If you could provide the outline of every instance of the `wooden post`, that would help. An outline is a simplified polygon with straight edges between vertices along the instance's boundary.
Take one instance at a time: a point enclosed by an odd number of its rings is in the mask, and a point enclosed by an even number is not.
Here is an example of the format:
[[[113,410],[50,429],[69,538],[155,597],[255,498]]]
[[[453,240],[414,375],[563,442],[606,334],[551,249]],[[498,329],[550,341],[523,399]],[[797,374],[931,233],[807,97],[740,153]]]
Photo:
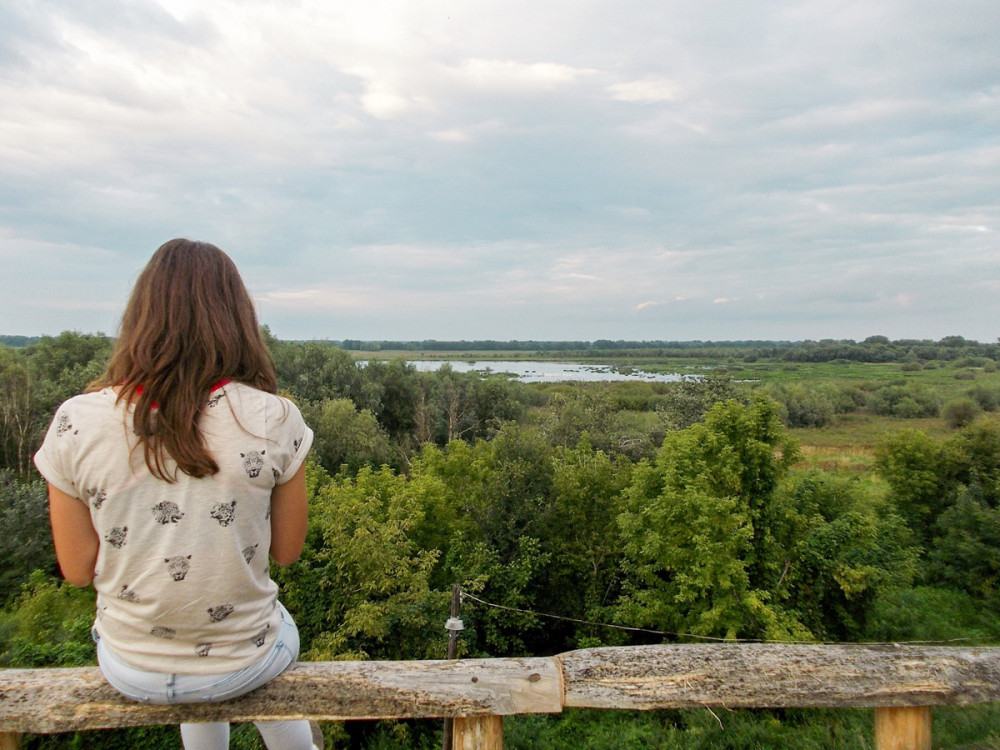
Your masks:
[[[909,706],[905,707],[876,707],[875,712],[875,742],[876,750],[931,750],[931,708],[927,706]]]
[[[8,732],[0,732],[0,750],[20,750],[21,746],[20,736],[18,733]]]
[[[474,717],[454,718],[453,723],[453,750],[502,750],[503,746],[502,716],[486,716],[484,717]]]
[[[449,632],[449,639],[447,647],[447,659],[452,660],[457,657],[457,647],[460,619],[461,590],[459,584],[453,584],[450,611],[450,618],[446,626]],[[444,722],[442,750],[453,750],[453,719],[447,717]]]

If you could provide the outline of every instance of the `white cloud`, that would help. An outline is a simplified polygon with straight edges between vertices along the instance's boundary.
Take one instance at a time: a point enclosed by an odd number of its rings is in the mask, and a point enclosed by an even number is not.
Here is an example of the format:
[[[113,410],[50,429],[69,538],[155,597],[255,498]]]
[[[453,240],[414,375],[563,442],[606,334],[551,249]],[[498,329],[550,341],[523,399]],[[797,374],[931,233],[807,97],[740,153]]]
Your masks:
[[[680,98],[683,89],[677,84],[668,80],[658,79],[646,79],[615,84],[609,87],[613,99],[627,102],[652,103],[671,102]]]
[[[594,70],[578,69],[568,65],[549,62],[536,62],[526,63],[513,60],[479,59],[473,58],[462,61],[458,69],[459,75],[473,87],[479,90],[522,93],[533,93],[546,92],[572,84],[584,76],[594,74]]]

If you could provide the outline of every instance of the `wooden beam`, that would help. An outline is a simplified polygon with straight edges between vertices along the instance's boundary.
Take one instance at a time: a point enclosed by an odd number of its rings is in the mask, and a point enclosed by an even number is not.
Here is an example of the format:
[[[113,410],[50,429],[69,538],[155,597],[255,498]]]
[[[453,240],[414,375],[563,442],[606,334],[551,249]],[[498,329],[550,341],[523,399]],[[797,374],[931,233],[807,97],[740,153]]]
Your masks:
[[[927,706],[908,706],[904,707],[879,707],[875,709],[875,750],[931,750],[931,709]]]
[[[180,723],[184,721],[262,721],[307,718],[319,721],[369,719],[466,717],[561,712],[561,681],[555,662],[550,658],[390,662],[312,662],[296,664],[272,682],[245,696],[222,703],[156,706],[129,701],[108,686],[98,668],[0,670],[0,732],[54,733],[91,729]]]
[[[376,662],[322,662],[297,664],[267,685],[246,696],[223,703],[176,706],[152,706],[128,701],[110,688],[96,668],[22,670],[0,670],[0,732],[54,733],[90,729],[179,723],[183,721],[324,720],[478,717],[560,712],[563,706],[602,709],[838,707],[897,707],[1000,702],[1000,648],[854,646],[742,644],[675,645],[588,649],[549,658]]]
[[[21,739],[19,734],[8,732],[0,732],[0,750],[20,750],[21,746]]]
[[[701,644],[586,649],[559,655],[565,684],[565,707],[631,709],[694,708],[855,707],[964,704],[1000,701],[1000,648],[836,645]]]

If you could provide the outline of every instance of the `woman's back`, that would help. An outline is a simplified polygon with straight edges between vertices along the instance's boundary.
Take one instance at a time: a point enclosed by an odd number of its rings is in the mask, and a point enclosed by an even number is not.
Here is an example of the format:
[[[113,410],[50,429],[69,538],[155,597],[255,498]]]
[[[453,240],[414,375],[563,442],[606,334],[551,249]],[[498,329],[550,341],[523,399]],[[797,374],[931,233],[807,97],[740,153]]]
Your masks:
[[[110,387],[66,401],[57,413],[37,461],[51,483],[88,504],[91,520],[101,541],[93,579],[98,595],[96,630],[107,644],[134,666],[151,671],[209,674],[233,671],[255,662],[271,643],[277,627],[276,585],[269,578],[271,490],[300,469],[312,438],[296,407],[285,399],[238,383],[227,383],[208,394],[198,425],[208,451],[219,467],[217,473],[199,479],[177,471],[174,483],[154,476],[145,463],[131,424],[131,409]]]

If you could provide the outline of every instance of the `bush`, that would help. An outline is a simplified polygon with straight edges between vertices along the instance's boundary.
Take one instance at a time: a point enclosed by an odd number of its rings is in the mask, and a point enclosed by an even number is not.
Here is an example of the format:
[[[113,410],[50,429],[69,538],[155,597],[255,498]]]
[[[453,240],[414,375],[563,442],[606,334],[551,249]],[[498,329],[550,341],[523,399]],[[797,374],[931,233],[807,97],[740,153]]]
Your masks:
[[[823,427],[833,422],[835,409],[833,404],[827,396],[819,391],[799,384],[773,385],[766,389],[767,393],[781,405],[783,419],[789,427]]]
[[[942,412],[942,416],[949,427],[955,429],[963,427],[974,421],[982,412],[981,406],[975,401],[968,397],[961,397],[950,402],[943,407]]]
[[[30,577],[22,592],[10,607],[0,612],[0,667],[19,667],[77,666],[95,663],[94,646],[90,636],[95,610],[95,596],[93,590],[84,590],[50,578],[40,571],[35,571]]]
[[[895,383],[878,388],[868,399],[868,408],[876,414],[884,416],[893,416],[901,418],[917,418],[937,416],[939,408],[938,398],[934,391],[926,385],[911,382],[904,384]]]
[[[0,538],[0,560],[4,561],[0,572],[0,603],[5,602],[18,593],[32,571],[39,569],[54,575],[58,571],[50,531],[45,482],[38,480],[26,482],[19,481],[12,470],[0,470],[0,526],[5,532]]]
[[[992,643],[1000,629],[1000,618],[982,607],[980,602],[966,592],[928,586],[920,586],[912,588],[897,589],[880,596],[875,603],[869,618],[866,639],[882,642],[893,641],[944,641],[954,639],[969,639]]]
[[[966,391],[966,395],[978,404],[983,411],[992,412],[1000,405],[1000,389],[982,384],[977,384]]]

